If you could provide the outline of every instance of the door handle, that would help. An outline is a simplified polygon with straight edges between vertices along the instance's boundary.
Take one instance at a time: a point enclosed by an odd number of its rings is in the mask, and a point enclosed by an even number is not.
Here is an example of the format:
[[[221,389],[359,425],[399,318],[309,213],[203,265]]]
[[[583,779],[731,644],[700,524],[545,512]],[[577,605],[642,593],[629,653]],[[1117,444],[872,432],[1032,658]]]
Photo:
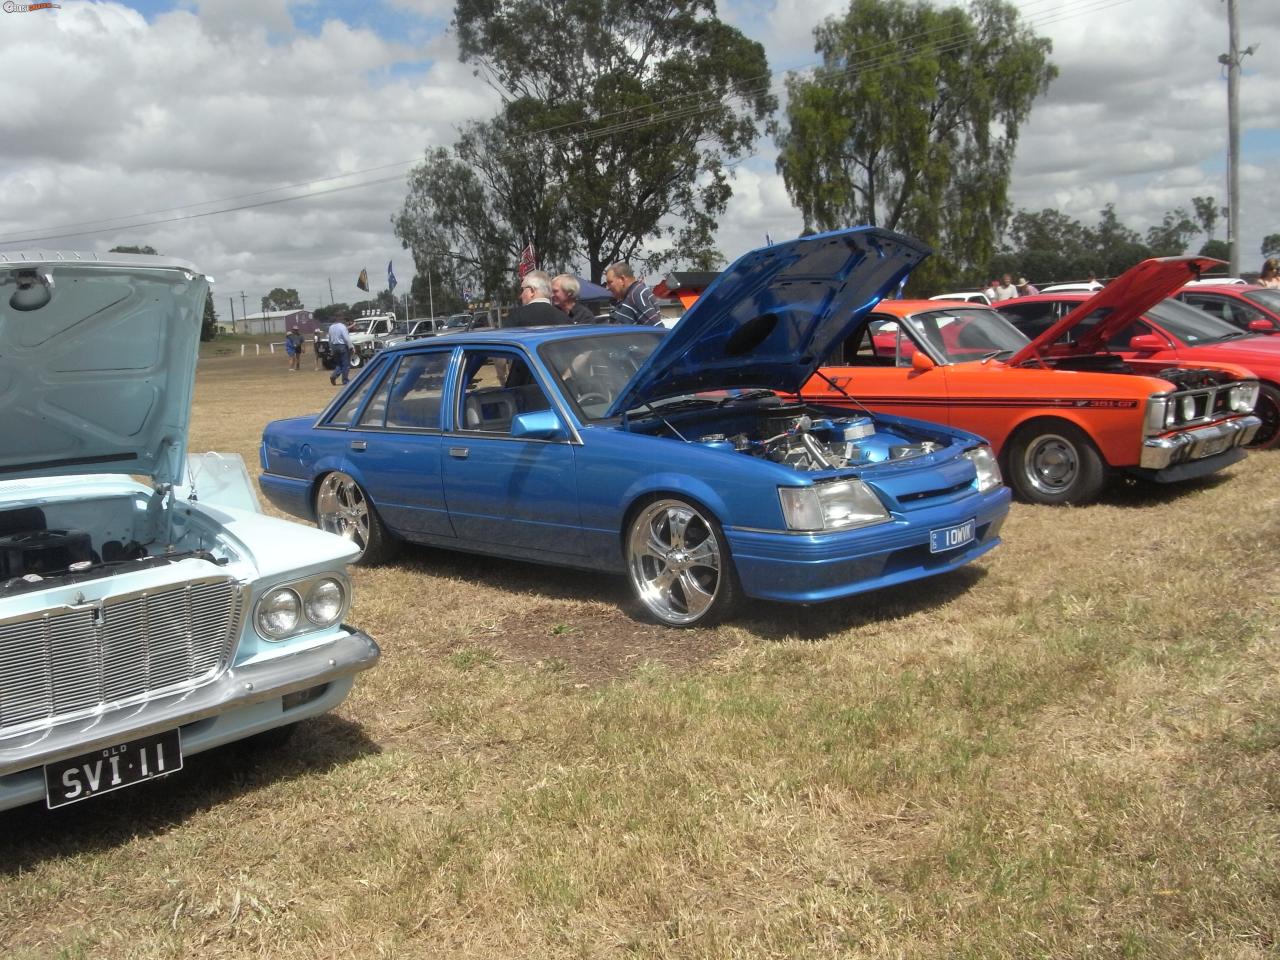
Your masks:
[[[367,447],[366,441],[360,440],[353,440],[350,444],[350,448],[355,451],[365,451]]]
[[[465,447],[449,447],[449,456],[459,459],[466,459],[469,455],[469,450]]]

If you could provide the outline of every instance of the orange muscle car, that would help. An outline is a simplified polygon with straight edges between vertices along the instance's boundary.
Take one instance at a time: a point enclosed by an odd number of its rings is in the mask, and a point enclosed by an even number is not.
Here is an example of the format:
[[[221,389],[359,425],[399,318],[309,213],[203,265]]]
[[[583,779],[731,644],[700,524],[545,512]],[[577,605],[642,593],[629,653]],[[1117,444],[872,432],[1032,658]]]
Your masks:
[[[1248,369],[1221,363],[1146,362],[1106,355],[1065,355],[1046,346],[1096,310],[1117,321],[1135,315],[1179,289],[1192,274],[1217,262],[1206,258],[1168,258],[1142,262],[1088,300],[1031,342],[994,309],[971,303],[909,300],[883,300],[843,346],[843,356],[833,356],[801,390],[806,400],[873,410],[938,422],[986,436],[995,448],[1010,486],[1024,500],[1048,504],[1080,504],[1097,497],[1111,475],[1124,472],[1164,483],[1207,475],[1241,459],[1260,422],[1252,413],[1259,386]]]

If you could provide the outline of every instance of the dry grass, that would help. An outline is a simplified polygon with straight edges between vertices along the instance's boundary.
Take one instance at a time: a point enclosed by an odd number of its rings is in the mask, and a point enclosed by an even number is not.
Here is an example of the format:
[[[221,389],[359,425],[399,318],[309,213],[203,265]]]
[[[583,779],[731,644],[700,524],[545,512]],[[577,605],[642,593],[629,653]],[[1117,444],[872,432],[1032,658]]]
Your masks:
[[[1265,957],[1280,950],[1280,701],[1277,697],[1280,455],[1255,455],[1220,479],[1169,490],[1126,486],[1087,510],[1014,507],[1003,547],[979,565],[942,579],[808,611],[759,603],[734,625],[677,634],[636,623],[621,580],[415,549],[396,566],[355,572],[358,622],[383,644],[384,660],[337,715],[307,724],[287,749],[257,753],[235,748],[202,755],[170,780],[52,814],[35,807],[0,815],[0,954],[9,957],[1064,957]],[[316,410],[332,392],[323,373],[288,374],[278,361],[204,360],[197,391],[194,449],[237,449],[256,470],[257,435],[266,419]]]

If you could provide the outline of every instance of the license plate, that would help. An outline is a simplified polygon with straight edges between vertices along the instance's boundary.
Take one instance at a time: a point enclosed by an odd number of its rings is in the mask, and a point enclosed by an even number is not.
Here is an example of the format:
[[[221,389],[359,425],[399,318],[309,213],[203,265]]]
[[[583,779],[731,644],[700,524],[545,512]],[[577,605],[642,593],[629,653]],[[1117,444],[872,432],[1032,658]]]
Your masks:
[[[944,528],[937,529],[930,532],[930,553],[939,553],[961,547],[973,541],[976,534],[976,519],[971,519],[963,523]]]
[[[1201,458],[1212,456],[1222,452],[1227,449],[1233,438],[1229,435],[1216,438],[1205,442],[1202,446]]]
[[[179,730],[175,729],[166,732],[91,752],[44,766],[47,805],[50,810],[175,772],[182,769],[183,763]]]

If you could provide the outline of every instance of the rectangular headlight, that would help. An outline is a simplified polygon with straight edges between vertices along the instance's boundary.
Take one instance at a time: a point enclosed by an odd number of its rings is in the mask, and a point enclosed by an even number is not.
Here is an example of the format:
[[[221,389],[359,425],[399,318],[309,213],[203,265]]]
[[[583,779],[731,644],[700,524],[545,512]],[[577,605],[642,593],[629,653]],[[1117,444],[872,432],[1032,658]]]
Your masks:
[[[851,528],[887,521],[890,517],[882,502],[866,484],[858,479],[803,487],[778,487],[783,514],[788,529],[799,531],[816,531]]]
[[[1255,408],[1260,389],[1258,382],[1242,382],[1231,387],[1230,406],[1234,412],[1243,413],[1251,413]]]
[[[963,456],[974,464],[977,477],[978,491],[984,493],[1001,485],[1002,478],[997,459],[992,449],[986,444],[964,452]]]
[[[1144,432],[1148,435],[1158,434],[1173,425],[1168,416],[1171,411],[1168,394],[1159,394],[1149,397],[1147,403],[1144,424]]]

